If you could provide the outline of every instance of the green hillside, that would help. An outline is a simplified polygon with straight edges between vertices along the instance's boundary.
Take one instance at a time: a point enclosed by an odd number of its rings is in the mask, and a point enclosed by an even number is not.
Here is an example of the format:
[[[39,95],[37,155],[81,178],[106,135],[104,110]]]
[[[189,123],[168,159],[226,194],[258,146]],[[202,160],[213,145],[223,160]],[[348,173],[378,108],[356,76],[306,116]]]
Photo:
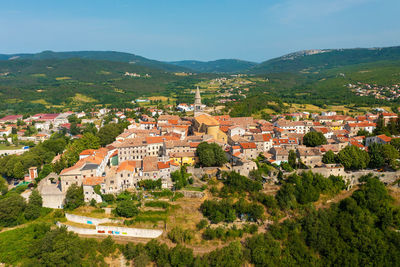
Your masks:
[[[210,61],[206,62],[193,60],[189,60],[169,62],[169,63],[185,68],[190,69],[196,72],[209,73],[236,73],[245,71],[257,65],[257,63],[246,61],[234,59],[222,59],[220,60]]]
[[[268,73],[291,72],[313,73],[333,68],[372,62],[388,60],[400,60],[400,46],[395,47],[359,49],[308,50],[294,53],[260,63],[249,70],[252,73]]]
[[[348,88],[347,84],[355,84],[358,82],[371,84],[375,84],[379,86],[390,86],[396,84],[400,84],[400,60],[395,61],[382,61],[370,63],[365,63],[333,68],[322,71],[318,73],[273,73],[257,75],[267,80],[267,82],[258,82],[252,85],[249,96],[244,100],[238,103],[230,103],[231,114],[235,116],[249,116],[259,112],[268,107],[270,101],[277,103],[272,109],[279,113],[282,112],[287,112],[281,102],[297,104],[312,104],[317,106],[323,108],[329,105],[342,105],[350,109],[362,107],[383,106],[396,106],[400,105],[400,99],[397,99],[389,101],[375,98],[371,96],[360,97],[356,95]]]
[[[161,70],[120,62],[80,59],[60,59],[41,60],[16,60],[0,61],[0,83],[0,110],[10,110],[16,112],[26,112],[45,109],[45,107],[71,107],[77,105],[110,104],[123,106],[138,97],[144,95],[159,94],[167,89],[169,84],[174,81],[178,81],[182,78]],[[125,72],[138,74],[142,77],[125,76]]]
[[[10,60],[8,59],[17,60],[23,59],[38,60],[63,59],[80,58],[80,59],[103,60],[120,62],[124,62],[137,65],[154,68],[160,69],[165,71],[169,71],[173,72],[178,71],[188,71],[185,68],[171,64],[159,61],[149,59],[136,55],[128,53],[112,51],[81,51],[63,52],[43,51],[43,52],[32,54],[16,54],[8,55],[0,54],[0,60]]]

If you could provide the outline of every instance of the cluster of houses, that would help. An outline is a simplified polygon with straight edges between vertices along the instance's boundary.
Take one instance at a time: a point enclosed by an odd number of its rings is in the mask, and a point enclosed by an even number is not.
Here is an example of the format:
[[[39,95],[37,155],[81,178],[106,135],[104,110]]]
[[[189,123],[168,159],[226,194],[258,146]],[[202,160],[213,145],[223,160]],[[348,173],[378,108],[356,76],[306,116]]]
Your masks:
[[[390,100],[394,100],[399,98],[400,96],[400,84],[396,84],[389,86],[380,86],[376,84],[371,84],[358,82],[355,84],[350,84],[346,85],[357,95],[362,96],[372,96],[376,98],[377,99]]]
[[[267,161],[278,165],[288,161],[289,153],[292,149],[303,164],[312,168],[323,166],[322,159],[324,153],[331,151],[337,153],[346,146],[355,146],[365,150],[372,143],[389,143],[391,138],[384,135],[370,137],[358,136],[359,131],[373,133],[379,114],[369,114],[353,117],[345,115],[339,115],[334,112],[325,112],[321,114],[297,113],[276,115],[269,121],[247,117],[232,117],[228,115],[212,116],[204,112],[204,107],[201,103],[200,92],[197,88],[193,107],[194,117],[187,117],[165,114],[155,109],[148,115],[142,114],[139,120],[127,119],[124,112],[118,112],[117,117],[131,122],[128,128],[116,138],[114,142],[97,150],[86,150],[81,152],[77,164],[65,169],[56,177],[42,181],[39,190],[49,207],[62,207],[63,197],[72,183],[84,188],[85,201],[89,202],[93,199],[100,203],[101,199],[100,194],[115,194],[128,189],[136,189],[145,185],[144,180],[160,181],[162,188],[173,188],[171,173],[179,169],[184,165],[196,167],[198,160],[196,149],[201,142],[217,143],[225,152],[229,161],[225,167],[246,176],[258,167],[254,161],[261,153]],[[55,128],[67,124],[69,113],[62,114],[38,114],[24,120],[34,120],[44,128],[46,123],[51,123]],[[310,132],[321,132],[327,140],[327,144],[316,147],[306,147],[303,143],[303,136]],[[397,118],[395,113],[382,112],[381,115],[386,123]],[[18,116],[11,116],[1,119],[14,124],[23,118]],[[97,117],[106,114],[108,110],[98,111]]]

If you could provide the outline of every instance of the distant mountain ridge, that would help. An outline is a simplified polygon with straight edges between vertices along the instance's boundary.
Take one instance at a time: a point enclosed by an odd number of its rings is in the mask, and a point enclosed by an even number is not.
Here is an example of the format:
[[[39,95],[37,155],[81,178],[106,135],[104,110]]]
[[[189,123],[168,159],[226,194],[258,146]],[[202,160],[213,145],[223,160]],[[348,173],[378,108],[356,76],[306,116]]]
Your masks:
[[[327,69],[380,61],[395,61],[400,60],[400,46],[392,46],[394,47],[372,48],[336,49],[314,49],[295,52],[259,63],[236,59],[223,59],[211,61],[205,61],[189,60],[166,62],[148,59],[144,57],[129,53],[112,51],[83,51],[61,52],[46,51],[31,54],[25,53],[5,55],[7,54],[0,54],[0,60],[43,60],[56,59],[61,60],[66,59],[77,58],[91,60],[98,60],[131,63],[129,64],[170,72],[186,72],[209,73],[244,73],[253,74],[276,73],[307,73],[318,72]]]
[[[102,60],[118,62],[124,62],[128,63],[161,70],[173,72],[180,71],[190,71],[179,66],[155,60],[148,59],[144,57],[129,53],[112,51],[78,51],[64,52],[42,51],[44,52],[28,54],[27,53],[15,54],[5,55],[7,54],[0,54],[0,60],[14,60],[23,59],[38,60],[61,59],[67,59],[76,58],[94,60]]]
[[[236,59],[219,59],[221,60],[210,61],[206,61],[188,60],[168,62],[168,63],[193,70],[193,71],[205,73],[231,73],[247,71],[249,69],[257,65],[258,63],[247,61]]]
[[[336,49],[317,49],[300,51],[269,60],[263,62],[249,69],[248,72],[257,74],[264,73],[295,72],[317,72],[326,69],[373,62],[392,60],[400,60],[400,46],[393,46],[395,47],[375,48]]]

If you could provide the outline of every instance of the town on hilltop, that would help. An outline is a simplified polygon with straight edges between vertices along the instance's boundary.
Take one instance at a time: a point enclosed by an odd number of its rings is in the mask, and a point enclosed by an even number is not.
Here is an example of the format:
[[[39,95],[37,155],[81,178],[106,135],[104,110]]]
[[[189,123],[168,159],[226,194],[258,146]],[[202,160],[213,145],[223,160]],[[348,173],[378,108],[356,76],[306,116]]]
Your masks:
[[[270,121],[248,117],[232,117],[228,115],[210,115],[205,111],[206,107],[201,101],[200,89],[195,90],[194,102],[189,109],[185,110],[182,104],[176,106],[177,111],[194,111],[193,116],[184,116],[172,115],[161,109],[149,109],[145,112],[140,108],[116,111],[105,108],[86,114],[82,112],[66,112],[58,114],[37,114],[26,118],[21,115],[10,115],[0,119],[0,130],[6,143],[31,142],[37,144],[49,139],[57,130],[76,139],[83,138],[82,134],[74,134],[75,127],[101,127],[95,124],[113,113],[110,125],[125,121],[125,128],[109,142],[96,149],[91,148],[80,151],[76,160],[60,166],[57,173],[53,172],[42,178],[38,186],[45,207],[54,208],[64,208],[66,192],[72,185],[83,186],[84,201],[102,203],[102,194],[116,194],[129,190],[134,190],[158,183],[162,189],[177,189],[171,174],[184,167],[187,172],[198,178],[209,174],[213,168],[219,171],[233,171],[247,177],[258,170],[258,159],[282,171],[290,172],[295,166],[328,176],[337,174],[345,178],[349,186],[357,183],[357,179],[361,174],[350,171],[361,169],[350,162],[343,163],[338,156],[341,151],[348,149],[350,157],[356,157],[358,153],[351,151],[352,146],[359,151],[368,152],[369,147],[374,144],[390,144],[394,137],[387,131],[396,126],[398,115],[383,110],[353,117],[332,112],[313,113],[303,112],[277,115],[273,115]],[[201,155],[198,148],[201,143],[215,144],[224,152],[223,160],[218,164],[207,163],[207,156]],[[38,166],[32,165],[24,176],[24,183],[29,183],[38,178]],[[30,150],[29,146],[15,148],[0,150],[3,155],[21,154]],[[56,164],[63,160],[65,152],[61,151],[50,162]],[[137,120],[128,117],[133,113],[138,116]],[[277,178],[264,176],[264,180]],[[375,166],[381,170],[383,166]],[[396,168],[396,163],[390,167]],[[13,134],[14,138],[7,138]]]

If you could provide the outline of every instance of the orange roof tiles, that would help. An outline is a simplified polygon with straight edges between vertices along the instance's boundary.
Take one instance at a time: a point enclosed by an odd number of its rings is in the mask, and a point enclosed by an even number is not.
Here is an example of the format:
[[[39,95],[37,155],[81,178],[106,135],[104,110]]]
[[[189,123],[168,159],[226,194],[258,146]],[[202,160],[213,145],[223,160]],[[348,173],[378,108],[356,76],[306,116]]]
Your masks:
[[[87,150],[83,150],[79,155],[83,156],[84,155],[92,155],[93,154],[95,150],[93,149],[85,149]]]
[[[242,148],[245,149],[253,149],[257,148],[256,144],[253,142],[250,142],[246,143],[239,143]]]
[[[390,142],[392,138],[387,136],[383,134],[382,135],[378,135],[377,138],[379,138],[384,141],[386,142]]]
[[[139,161],[124,161],[118,166],[117,171],[117,173],[123,171],[127,171],[134,172],[135,170],[135,168],[140,168],[141,166],[141,162]]]
[[[84,178],[82,182],[84,186],[85,185],[92,186],[102,184],[100,183],[104,183],[104,177],[88,177]]]
[[[165,162],[158,162],[157,165],[158,165],[158,169],[165,169],[170,167],[169,163],[167,162],[163,163]]]

